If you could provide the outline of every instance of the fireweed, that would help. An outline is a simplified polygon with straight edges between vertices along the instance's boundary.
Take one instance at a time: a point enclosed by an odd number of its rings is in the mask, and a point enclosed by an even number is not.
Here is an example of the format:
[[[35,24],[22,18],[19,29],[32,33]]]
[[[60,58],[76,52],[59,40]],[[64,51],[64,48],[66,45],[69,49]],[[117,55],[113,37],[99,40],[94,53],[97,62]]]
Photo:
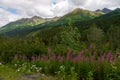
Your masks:
[[[101,53],[99,56],[96,52],[92,51],[92,45],[91,43],[89,50],[90,48],[90,52],[83,50],[81,51],[77,54],[76,55],[72,49],[69,50],[67,54],[56,54],[52,52],[50,48],[48,48],[48,53],[46,54],[36,55],[32,55],[34,56],[29,57],[26,55],[20,55],[17,53],[14,58],[13,61],[16,65],[17,63],[17,68],[15,65],[15,68],[19,71],[37,72],[39,73],[55,75],[57,76],[59,73],[59,76],[63,76],[61,77],[62,79],[60,80],[65,80],[66,77],[66,79],[70,77],[71,77],[70,80],[76,80],[78,79],[83,80],[93,80],[110,79],[119,79],[117,78],[113,78],[117,76],[112,74],[118,73],[117,74],[119,77],[120,69],[119,67],[118,70],[113,70],[113,66],[110,65],[113,64],[117,64],[114,66],[120,66],[120,64],[118,60],[119,55],[117,54],[119,53],[114,54],[110,52],[106,53]],[[64,67],[64,71],[61,71],[61,66]],[[28,64],[23,65],[26,61]],[[21,61],[23,61],[23,63],[18,63]],[[22,65],[24,66],[19,66]],[[28,66],[29,64],[29,68]],[[87,55],[88,54],[90,55]],[[74,79],[73,78],[74,76]]]

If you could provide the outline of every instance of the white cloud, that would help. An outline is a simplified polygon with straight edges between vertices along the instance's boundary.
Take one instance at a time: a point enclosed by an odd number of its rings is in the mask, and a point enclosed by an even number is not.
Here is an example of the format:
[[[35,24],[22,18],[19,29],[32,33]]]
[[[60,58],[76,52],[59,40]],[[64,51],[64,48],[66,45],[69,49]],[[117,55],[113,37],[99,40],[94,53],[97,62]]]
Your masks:
[[[70,3],[66,0],[64,0],[58,3],[55,4],[57,5],[53,5],[51,11],[52,9],[52,11],[55,17],[56,16],[61,16],[67,13],[73,9],[73,6],[69,4]]]
[[[91,0],[87,0],[87,3],[84,5],[86,9],[93,10],[99,9],[108,8],[113,9],[114,7],[114,9],[118,7],[120,7],[120,0],[97,0],[95,1]]]
[[[67,13],[77,7],[83,8],[91,10],[101,9],[104,8],[104,7],[113,9],[117,7],[120,7],[120,0],[0,0],[0,6],[4,7],[2,8],[0,8],[0,19],[4,19],[2,20],[0,20],[0,26],[1,26],[7,23],[18,19],[24,17],[30,17],[35,16],[48,17],[61,16]],[[13,14],[9,12],[5,9],[10,8],[16,9],[18,14]],[[53,3],[54,1],[54,5]]]
[[[8,23],[15,20],[22,18],[22,16],[16,15],[13,14],[8,12],[5,10],[0,8],[0,26],[3,26]]]

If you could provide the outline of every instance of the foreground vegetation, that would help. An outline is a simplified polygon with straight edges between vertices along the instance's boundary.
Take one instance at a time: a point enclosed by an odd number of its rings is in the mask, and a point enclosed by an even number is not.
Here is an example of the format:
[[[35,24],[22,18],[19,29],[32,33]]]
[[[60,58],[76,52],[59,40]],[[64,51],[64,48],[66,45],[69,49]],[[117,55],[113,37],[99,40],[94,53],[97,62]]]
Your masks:
[[[46,31],[46,33],[43,31],[42,35],[37,32],[31,35],[35,35],[35,36],[19,37],[21,36],[16,37],[12,37],[1,35],[0,38],[0,79],[7,80],[15,80],[19,78],[19,79],[24,80],[48,80],[46,79],[55,80],[119,80],[120,78],[120,48],[120,27],[118,26],[112,25],[107,29],[103,29],[98,26],[95,24],[90,25],[90,26],[85,29],[81,30],[77,27],[75,27],[71,24],[72,22],[67,26],[63,26],[58,28],[54,28],[54,31]],[[30,78],[28,77],[33,76]]]
[[[49,80],[47,79],[52,80],[56,80],[57,78],[56,77],[47,75],[47,76],[43,74],[38,73],[30,74],[25,74],[22,72],[15,71],[17,70],[10,67],[12,66],[9,65],[5,65],[1,64],[0,67],[0,80]]]
[[[89,51],[84,50],[79,52],[78,54],[75,54],[72,49],[68,51],[68,52],[66,55],[62,54],[56,54],[52,52],[50,48],[48,49],[48,53],[46,54],[37,55],[33,55],[30,57],[23,55],[16,54],[12,60],[11,63],[3,64],[1,62],[0,67],[0,78],[4,80],[10,79],[8,80],[14,80],[18,79],[23,80],[27,79],[28,80],[32,78],[35,78],[35,80],[47,80],[48,78],[51,80],[119,80],[120,78],[120,58],[119,53],[109,53],[111,52],[106,53],[102,53],[99,55],[93,51],[92,50],[92,45],[90,45],[89,50]],[[55,77],[48,77],[49,75]]]

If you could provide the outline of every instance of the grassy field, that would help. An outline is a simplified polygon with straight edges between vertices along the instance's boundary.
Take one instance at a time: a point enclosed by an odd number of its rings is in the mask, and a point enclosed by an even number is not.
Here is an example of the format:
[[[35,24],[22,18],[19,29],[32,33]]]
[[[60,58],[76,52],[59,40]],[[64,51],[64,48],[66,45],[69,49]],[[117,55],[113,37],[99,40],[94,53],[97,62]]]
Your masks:
[[[28,74],[20,73],[6,65],[0,65],[0,80],[57,80],[57,78],[50,76],[45,76],[44,74],[36,73],[32,74]]]

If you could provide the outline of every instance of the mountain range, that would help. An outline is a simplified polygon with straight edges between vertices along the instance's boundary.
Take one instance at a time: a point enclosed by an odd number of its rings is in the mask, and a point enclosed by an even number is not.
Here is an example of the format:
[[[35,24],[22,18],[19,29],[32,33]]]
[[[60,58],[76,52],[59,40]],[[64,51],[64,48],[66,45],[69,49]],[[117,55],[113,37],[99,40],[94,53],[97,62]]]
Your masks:
[[[43,18],[36,16],[35,16],[31,18],[25,18],[18,20],[14,22],[12,22],[0,28],[0,34],[4,34],[10,36],[34,36],[38,35],[43,36],[52,35],[56,35],[54,34],[58,31],[59,33],[60,27],[62,27],[64,25],[68,25],[69,23],[69,22],[73,25],[79,27],[80,31],[81,30],[88,28],[89,26],[90,25],[95,23],[97,25],[102,29],[105,31],[112,25],[120,25],[120,10],[119,8],[112,11],[112,10],[105,8],[102,10],[91,11],[78,8],[65,15],[61,17],[47,18]]]
[[[107,13],[112,12],[112,10],[107,8],[103,8],[102,10],[98,9],[97,8],[96,12],[100,12]]]

